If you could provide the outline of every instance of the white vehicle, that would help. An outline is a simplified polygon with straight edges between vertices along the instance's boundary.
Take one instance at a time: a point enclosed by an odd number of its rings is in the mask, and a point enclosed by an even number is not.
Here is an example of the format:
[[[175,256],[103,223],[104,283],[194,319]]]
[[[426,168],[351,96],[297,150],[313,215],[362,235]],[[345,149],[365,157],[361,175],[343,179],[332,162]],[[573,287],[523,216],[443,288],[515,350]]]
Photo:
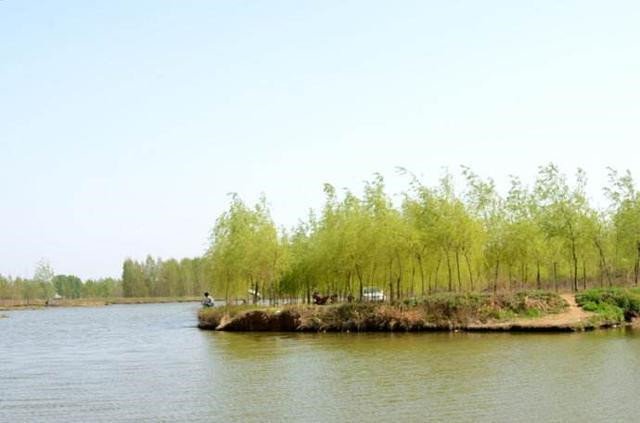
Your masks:
[[[383,301],[384,299],[384,295],[383,290],[380,289],[376,287],[364,287],[363,290],[363,300],[366,301]]]

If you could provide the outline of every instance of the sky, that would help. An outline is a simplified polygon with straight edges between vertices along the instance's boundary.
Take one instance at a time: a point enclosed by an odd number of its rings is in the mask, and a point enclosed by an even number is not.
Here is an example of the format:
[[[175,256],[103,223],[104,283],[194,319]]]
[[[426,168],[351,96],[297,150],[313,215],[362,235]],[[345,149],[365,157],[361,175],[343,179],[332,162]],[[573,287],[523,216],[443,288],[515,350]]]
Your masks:
[[[405,167],[432,186],[446,169],[456,174],[464,164],[504,188],[511,173],[532,184],[539,166],[554,161],[569,175],[579,166],[589,174],[589,194],[598,204],[609,166],[638,173],[640,130],[640,2],[630,1],[309,1],[90,1],[4,0],[0,2],[0,275],[31,276],[38,260],[47,259],[56,272],[90,278],[120,275],[124,258],[199,256],[206,250],[211,229],[234,191],[251,204],[264,192],[277,225],[291,227],[323,204],[323,182],[356,191],[377,171],[385,176],[390,194],[407,188],[407,179],[396,174],[397,166]]]

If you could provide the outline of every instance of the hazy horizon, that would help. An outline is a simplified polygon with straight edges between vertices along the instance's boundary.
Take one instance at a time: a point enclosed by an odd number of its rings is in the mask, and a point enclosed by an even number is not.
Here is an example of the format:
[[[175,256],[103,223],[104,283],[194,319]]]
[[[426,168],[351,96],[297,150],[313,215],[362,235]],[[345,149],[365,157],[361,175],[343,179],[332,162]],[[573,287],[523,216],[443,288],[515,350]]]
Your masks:
[[[115,1],[97,5],[79,1],[0,2],[0,129],[0,240],[0,275],[31,276],[37,261],[45,257],[57,272],[88,278],[120,275],[123,258],[181,258],[202,255],[216,217],[228,207],[228,192],[236,192],[249,204],[265,193],[277,225],[291,226],[323,203],[323,182],[357,191],[377,171],[387,178],[389,194],[407,188],[407,178],[396,175],[395,167],[402,166],[435,185],[444,168],[458,175],[460,165],[469,166],[481,176],[494,178],[503,191],[511,173],[532,184],[539,165],[554,162],[571,177],[578,166],[588,172],[590,196],[599,204],[608,166],[635,173],[640,111],[640,56],[638,52],[640,3],[616,2],[615,7],[598,2],[541,2],[517,5],[509,2],[400,2],[391,6],[382,2],[263,3]]]

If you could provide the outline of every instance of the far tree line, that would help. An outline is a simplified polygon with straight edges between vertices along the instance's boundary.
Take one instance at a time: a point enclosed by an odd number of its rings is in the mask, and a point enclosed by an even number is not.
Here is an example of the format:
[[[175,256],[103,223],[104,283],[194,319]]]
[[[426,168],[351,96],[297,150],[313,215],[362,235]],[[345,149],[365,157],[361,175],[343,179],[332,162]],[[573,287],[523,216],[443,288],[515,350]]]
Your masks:
[[[210,286],[211,278],[207,273],[206,263],[202,258],[175,260],[155,259],[149,256],[144,261],[124,260],[122,278],[105,278],[84,280],[74,275],[56,274],[45,260],[37,264],[32,278],[13,278],[0,275],[0,299],[29,302],[33,300],[46,300],[59,296],[66,299],[94,298],[143,297],[189,297],[198,296]]]

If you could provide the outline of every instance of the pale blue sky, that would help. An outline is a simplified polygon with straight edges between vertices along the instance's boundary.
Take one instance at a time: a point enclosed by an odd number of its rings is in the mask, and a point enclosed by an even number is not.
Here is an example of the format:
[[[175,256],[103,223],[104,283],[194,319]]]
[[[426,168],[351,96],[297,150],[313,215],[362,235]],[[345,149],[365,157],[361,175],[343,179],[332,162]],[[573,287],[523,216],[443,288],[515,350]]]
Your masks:
[[[569,174],[579,165],[587,170],[596,201],[606,175],[605,167],[638,169],[640,126],[640,3],[633,1],[464,2],[460,1],[375,2],[371,1],[259,2],[237,1],[48,1],[6,0],[0,4],[0,274],[28,276],[40,258],[47,258],[58,273],[74,273],[82,277],[119,276],[123,258],[199,256],[204,250],[213,221],[227,206],[226,192],[237,192],[250,203],[264,191],[278,223],[289,227],[323,202],[322,182],[356,189],[375,172],[382,172],[395,193],[407,185],[394,174],[395,166],[405,166],[434,184],[445,166],[455,172],[462,163],[504,185],[508,174],[518,174],[530,183],[538,165],[554,160]]]

